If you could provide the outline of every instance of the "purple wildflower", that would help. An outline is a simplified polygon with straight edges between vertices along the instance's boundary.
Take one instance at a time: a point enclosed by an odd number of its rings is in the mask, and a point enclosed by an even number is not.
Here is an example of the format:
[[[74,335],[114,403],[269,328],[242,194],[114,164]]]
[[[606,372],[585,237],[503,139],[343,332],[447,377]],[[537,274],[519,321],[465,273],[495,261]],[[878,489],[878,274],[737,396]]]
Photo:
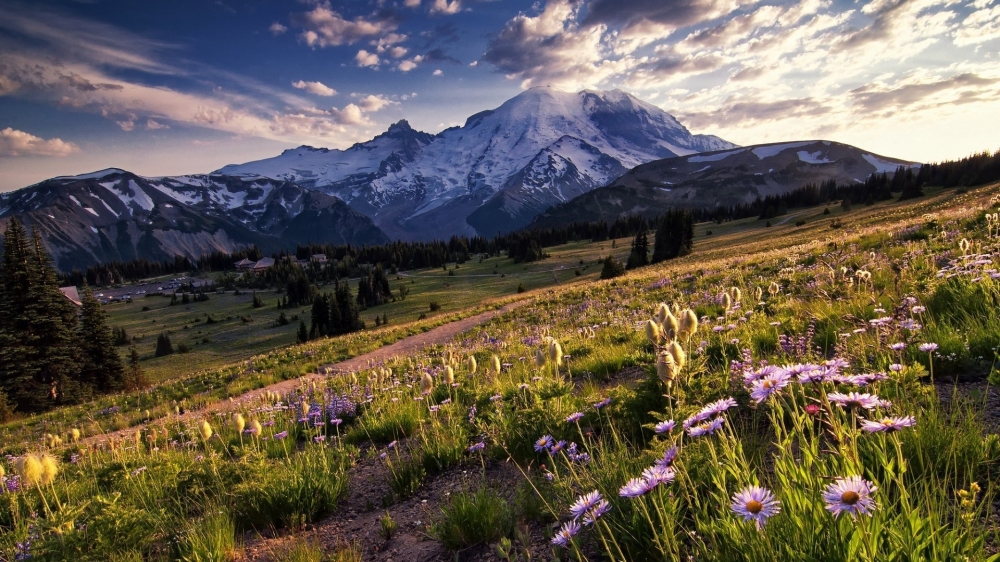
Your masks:
[[[709,422],[705,422],[694,426],[688,429],[689,436],[696,437],[714,434],[717,430],[721,428],[725,421],[723,417],[718,417]]]
[[[755,485],[751,485],[736,493],[732,498],[731,509],[737,515],[743,517],[744,521],[754,521],[758,530],[762,529],[768,518],[780,513],[780,504],[771,491]]]
[[[619,494],[621,497],[634,498],[644,495],[653,489],[656,485],[651,485],[647,479],[643,478],[633,478],[620,488]]]
[[[554,441],[553,437],[549,435],[546,435],[536,440],[534,447],[536,452],[542,452],[548,449],[552,445]]]
[[[877,507],[872,495],[878,488],[872,483],[857,475],[844,478],[839,478],[828,486],[823,493],[823,498],[826,503],[826,507],[836,518],[843,512],[849,513],[853,517],[859,514],[868,515]]]
[[[570,506],[569,510],[575,520],[594,507],[603,499],[602,495],[596,490],[582,495]]]
[[[914,416],[905,416],[903,417],[886,417],[879,421],[863,420],[861,429],[869,433],[884,432],[888,433],[898,431],[908,427],[913,427],[916,423]]]
[[[654,430],[656,434],[668,433],[672,431],[676,425],[675,421],[671,419],[672,420],[663,421],[658,423],[654,426]]]
[[[568,423],[576,423],[585,416],[580,412],[575,412],[568,416],[565,420]]]
[[[572,540],[579,532],[581,528],[580,524],[574,520],[565,523],[556,533],[551,542],[554,545],[565,548],[570,544]]]
[[[828,395],[829,401],[842,407],[849,408],[873,409],[879,405],[879,398],[874,395],[866,393],[849,392],[849,393],[832,392]]]
[[[940,347],[935,343],[924,343],[919,345],[918,349],[922,352],[929,353],[936,351]]]

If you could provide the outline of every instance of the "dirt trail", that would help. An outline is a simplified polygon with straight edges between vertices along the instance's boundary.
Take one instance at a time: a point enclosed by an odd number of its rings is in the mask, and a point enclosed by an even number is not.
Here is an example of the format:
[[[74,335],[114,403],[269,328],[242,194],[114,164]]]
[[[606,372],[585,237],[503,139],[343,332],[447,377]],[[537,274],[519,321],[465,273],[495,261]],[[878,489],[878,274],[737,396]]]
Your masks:
[[[527,298],[503,306],[498,309],[485,312],[433,328],[424,333],[416,334],[370,352],[341,362],[325,365],[320,368],[320,372],[346,373],[363,369],[396,356],[416,352],[428,346],[448,343],[456,336],[470,329],[485,323],[500,315],[515,309],[527,303]],[[327,375],[312,373],[298,378],[280,382],[248,392],[230,400],[221,400],[204,408],[157,420],[152,423],[185,421],[200,419],[217,412],[229,412],[257,399],[262,392],[271,391],[281,394],[290,392],[309,382],[324,379]],[[80,441],[84,445],[91,445],[131,435],[143,425],[122,430],[90,436]]]

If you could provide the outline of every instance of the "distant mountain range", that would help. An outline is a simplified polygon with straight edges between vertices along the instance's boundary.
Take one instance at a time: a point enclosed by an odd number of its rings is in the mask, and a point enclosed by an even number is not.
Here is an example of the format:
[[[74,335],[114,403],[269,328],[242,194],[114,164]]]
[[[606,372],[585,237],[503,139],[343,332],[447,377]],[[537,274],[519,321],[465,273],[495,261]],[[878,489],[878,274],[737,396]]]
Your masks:
[[[540,214],[532,222],[531,227],[545,228],[598,220],[612,221],[616,218],[631,215],[656,216],[668,208],[709,209],[750,203],[759,198],[786,193],[809,184],[818,184],[832,179],[841,184],[863,182],[873,173],[893,172],[900,166],[915,166],[912,162],[880,156],[849,145],[828,141],[803,141],[757,145],[658,160],[638,166],[607,185],[555,206]]]
[[[707,208],[744,203],[833,178],[839,182],[863,181],[873,172],[891,171],[911,163],[880,156],[846,145],[821,140],[740,147],[713,136],[692,134],[671,115],[620,90],[567,93],[545,88],[527,90],[498,107],[469,117],[465,124],[434,135],[414,130],[404,119],[373,139],[342,150],[302,146],[265,160],[227,166],[209,175],[145,178],[117,169],[53,179],[0,196],[0,228],[14,215],[39,228],[60,269],[138,257],[159,260],[181,255],[193,258],[215,250],[228,251],[254,243],[266,249],[288,248],[300,242],[375,244],[395,240],[445,239],[452,235],[493,235],[532,226],[543,227],[636,214],[658,215],[669,207]]]
[[[271,252],[307,241],[341,244],[377,244],[389,241],[388,237],[366,217],[333,196],[304,189],[290,182],[263,178],[241,178],[218,175],[198,175],[147,179],[117,168],[79,176],[54,178],[11,193],[0,194],[0,228],[4,228],[13,216],[40,230],[57,267],[64,271],[103,262],[141,258],[166,261],[177,255],[195,258],[213,251],[231,251],[254,243]]]
[[[385,134],[342,151],[299,147],[270,159],[224,167],[217,173],[247,177],[267,177],[285,180],[334,195],[368,216],[393,239],[424,240],[458,235],[489,235],[520,229],[547,208],[604,185],[639,164],[666,157],[732,148],[736,145],[713,136],[693,135],[670,114],[620,91],[565,93],[545,87],[525,91],[497,108],[470,116],[462,127],[449,128],[434,136],[413,130],[405,120],[391,126]]]

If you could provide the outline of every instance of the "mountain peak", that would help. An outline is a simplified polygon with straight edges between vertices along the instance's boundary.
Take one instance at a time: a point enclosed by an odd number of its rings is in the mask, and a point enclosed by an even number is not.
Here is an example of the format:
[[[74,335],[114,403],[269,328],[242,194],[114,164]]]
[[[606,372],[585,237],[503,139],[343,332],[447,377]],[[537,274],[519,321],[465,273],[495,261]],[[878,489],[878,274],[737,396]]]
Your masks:
[[[406,119],[401,119],[401,120],[389,126],[387,132],[392,133],[411,131],[414,131]]]
[[[117,168],[109,168],[85,174],[71,176],[59,176],[51,179],[56,180],[70,180],[101,179],[111,175],[128,174],[131,172]]]

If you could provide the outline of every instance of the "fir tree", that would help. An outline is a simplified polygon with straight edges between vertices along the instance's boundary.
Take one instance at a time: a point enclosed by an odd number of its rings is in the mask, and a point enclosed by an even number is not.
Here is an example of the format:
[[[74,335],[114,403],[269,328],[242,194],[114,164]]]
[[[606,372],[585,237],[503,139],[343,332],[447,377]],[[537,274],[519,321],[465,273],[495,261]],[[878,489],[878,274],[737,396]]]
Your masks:
[[[174,349],[168,335],[162,332],[157,339],[155,353],[154,352],[155,357],[161,357],[174,353]]]
[[[693,231],[694,219],[692,214],[686,211],[670,211],[661,218],[657,228],[652,259],[651,263],[657,263],[689,254],[692,250],[693,240]]]
[[[624,274],[625,268],[621,262],[612,255],[609,255],[603,262],[603,267],[601,273],[601,279],[610,279]]]
[[[299,343],[304,343],[308,341],[309,337],[306,325],[304,321],[300,319],[300,323],[297,334],[297,339]]]
[[[140,356],[134,344],[129,347],[129,364],[126,375],[125,389],[131,391],[146,388],[149,384],[149,382],[140,366]]]
[[[626,269],[632,269],[645,266],[649,264],[648,252],[649,246],[645,229],[637,234],[632,243],[631,252],[625,265]]]
[[[94,296],[90,289],[86,288],[84,292],[78,333],[83,353],[83,362],[81,372],[81,380],[93,385],[101,392],[112,392],[121,390],[124,386],[126,377],[125,369],[120,356],[116,349],[115,337],[107,322],[107,316],[100,303]]]

